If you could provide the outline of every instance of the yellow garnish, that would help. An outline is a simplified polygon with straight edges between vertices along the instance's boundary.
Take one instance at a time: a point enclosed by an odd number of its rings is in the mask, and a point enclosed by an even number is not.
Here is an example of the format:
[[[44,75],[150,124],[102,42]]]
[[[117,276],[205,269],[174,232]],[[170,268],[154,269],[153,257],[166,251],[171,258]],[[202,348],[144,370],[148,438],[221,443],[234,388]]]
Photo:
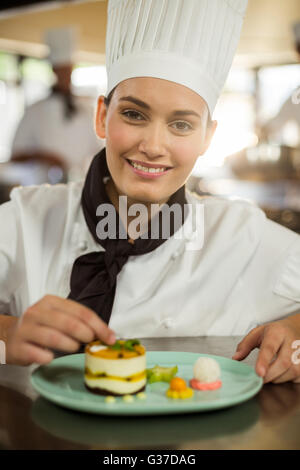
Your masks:
[[[123,401],[128,402],[132,402],[134,401],[134,397],[131,395],[124,395],[123,397]]]
[[[186,387],[186,389],[181,391],[177,391],[169,389],[167,390],[166,395],[168,398],[177,399],[187,399],[192,397],[194,393],[192,389],[188,387]]]
[[[105,398],[105,402],[108,403],[114,403],[116,400],[114,396],[108,396]]]
[[[187,386],[185,380],[179,377],[174,377],[170,382],[170,388],[166,391],[166,395],[168,398],[177,399],[185,399],[190,398],[192,397],[194,393],[192,389],[188,387]]]
[[[138,392],[140,393],[136,394],[136,397],[141,400],[147,399],[146,398],[146,393],[142,392]]]

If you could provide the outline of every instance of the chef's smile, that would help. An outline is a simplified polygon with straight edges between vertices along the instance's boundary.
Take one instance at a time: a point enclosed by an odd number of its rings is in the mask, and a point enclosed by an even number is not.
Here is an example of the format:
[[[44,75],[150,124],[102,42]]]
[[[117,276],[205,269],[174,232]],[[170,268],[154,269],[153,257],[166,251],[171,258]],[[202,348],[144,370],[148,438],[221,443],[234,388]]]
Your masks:
[[[149,179],[147,178],[154,179],[160,177],[166,174],[171,168],[166,165],[162,166],[151,164],[137,160],[127,159],[126,160],[134,173],[138,175],[139,177]]]

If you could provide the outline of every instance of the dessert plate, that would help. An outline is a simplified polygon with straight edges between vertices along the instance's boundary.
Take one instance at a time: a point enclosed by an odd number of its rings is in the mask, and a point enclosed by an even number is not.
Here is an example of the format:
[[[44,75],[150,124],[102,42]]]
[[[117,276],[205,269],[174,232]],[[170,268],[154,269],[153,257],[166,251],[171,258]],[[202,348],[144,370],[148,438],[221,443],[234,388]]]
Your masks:
[[[105,397],[91,393],[84,386],[84,354],[72,354],[55,359],[50,364],[40,367],[34,371],[31,377],[31,384],[38,393],[55,404],[78,411],[96,414],[115,415],[155,415],[202,412],[224,408],[239,404],[251,398],[258,393],[263,384],[263,380],[257,375],[252,367],[246,364],[223,357],[211,355],[182,352],[149,351],[147,355],[147,367],[158,365],[168,367],[178,365],[178,376],[183,378],[188,382],[193,375],[193,366],[198,357],[203,356],[214,358],[220,364],[222,385],[220,389],[212,391],[194,391],[193,398],[182,400],[174,400],[166,397],[165,393],[169,386],[166,382],[157,382],[146,386],[146,399],[141,400],[134,396],[133,402],[126,402],[119,396],[114,403],[105,403]]]

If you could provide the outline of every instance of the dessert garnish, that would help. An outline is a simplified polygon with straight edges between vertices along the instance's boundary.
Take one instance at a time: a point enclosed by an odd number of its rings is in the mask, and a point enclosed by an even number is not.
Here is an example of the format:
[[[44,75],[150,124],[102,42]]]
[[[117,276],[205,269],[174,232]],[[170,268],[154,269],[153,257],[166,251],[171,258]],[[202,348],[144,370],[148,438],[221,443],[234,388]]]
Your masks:
[[[147,380],[149,384],[156,382],[161,382],[159,381],[167,382],[169,383],[174,376],[175,376],[178,371],[178,367],[177,366],[169,367],[164,367],[156,365],[154,367],[146,369],[147,376]]]
[[[122,348],[126,349],[130,351],[134,351],[135,350],[134,347],[136,345],[140,345],[140,341],[136,339],[132,339],[128,340],[118,340],[112,345],[107,347],[114,350],[121,350]]]
[[[221,371],[218,363],[215,359],[207,357],[199,357],[195,363],[193,368],[194,376],[189,382],[189,384],[193,389],[203,391],[211,390],[215,390],[221,387],[222,383],[220,379],[220,375]]]
[[[185,380],[179,377],[174,377],[170,382],[170,386],[168,390],[166,391],[166,395],[168,398],[177,399],[185,399],[190,398],[192,397],[194,392],[191,388],[187,387]]]

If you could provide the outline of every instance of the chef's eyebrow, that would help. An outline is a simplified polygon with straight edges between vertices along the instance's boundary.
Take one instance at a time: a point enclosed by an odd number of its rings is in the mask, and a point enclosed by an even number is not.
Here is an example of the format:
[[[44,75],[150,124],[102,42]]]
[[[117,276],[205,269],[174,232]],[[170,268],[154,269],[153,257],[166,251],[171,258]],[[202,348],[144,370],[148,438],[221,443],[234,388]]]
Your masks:
[[[124,96],[119,99],[119,101],[128,101],[133,103],[145,109],[146,110],[151,111],[151,107],[148,104],[141,100],[132,96]],[[188,116],[190,115],[195,116],[201,120],[202,120],[202,118],[199,114],[192,110],[176,110],[171,113],[176,117],[183,117]]]
[[[138,99],[132,96],[123,96],[125,97],[121,97],[119,101],[128,101],[133,103],[145,109],[150,111],[151,109],[151,107],[146,103],[141,100]]]

